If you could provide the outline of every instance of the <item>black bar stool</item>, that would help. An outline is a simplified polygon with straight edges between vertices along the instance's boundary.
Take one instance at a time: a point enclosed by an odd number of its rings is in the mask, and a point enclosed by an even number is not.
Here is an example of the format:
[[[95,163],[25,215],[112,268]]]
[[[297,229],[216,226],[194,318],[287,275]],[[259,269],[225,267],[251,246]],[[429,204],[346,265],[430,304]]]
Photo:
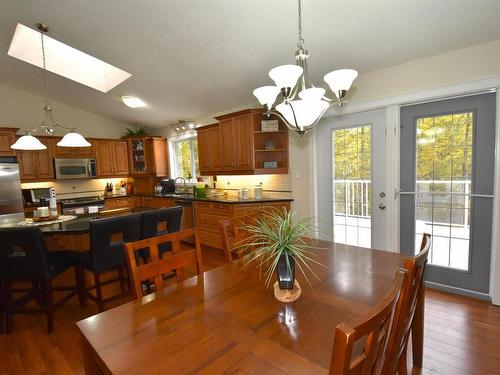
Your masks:
[[[104,310],[104,304],[127,294],[130,290],[127,291],[125,286],[129,284],[129,280],[124,273],[126,266],[124,250],[124,243],[136,241],[141,238],[141,225],[142,213],[138,213],[129,215],[103,219],[93,220],[90,223],[90,243],[91,249],[87,252],[82,252],[78,254],[79,272],[79,277],[80,283],[84,289],[83,295],[96,302],[100,313]],[[104,300],[102,296],[102,286],[110,284],[115,282],[120,282],[121,294],[115,295]],[[89,271],[93,274],[95,282],[93,286],[85,287],[85,278],[83,274],[85,269]],[[118,270],[118,277],[102,282],[100,277],[103,272]],[[89,292],[95,288],[95,295]]]
[[[60,251],[48,252],[43,236],[38,227],[28,227],[26,228],[18,228],[0,229],[0,277],[3,304],[2,325],[4,316],[6,323],[6,332],[11,333],[13,324],[13,314],[25,312],[45,312],[47,316],[48,333],[53,332],[53,310],[77,294],[78,290],[77,286],[52,287],[52,279],[75,265],[75,258],[73,253],[69,251]],[[61,300],[55,303],[53,301],[53,291],[70,291]],[[32,288],[13,288],[13,283],[31,283]],[[41,308],[25,308],[25,305],[34,299]],[[24,294],[16,299],[13,298],[13,293],[23,292]]]
[[[142,231],[142,239],[145,239],[179,231],[181,226],[181,222],[183,210],[182,206],[174,206],[176,207],[164,208],[143,212]],[[160,253],[160,257],[166,252],[172,250],[172,245],[169,241],[168,243],[159,244],[158,248]],[[149,251],[146,249],[139,251],[139,254],[143,259],[145,263],[149,257]]]

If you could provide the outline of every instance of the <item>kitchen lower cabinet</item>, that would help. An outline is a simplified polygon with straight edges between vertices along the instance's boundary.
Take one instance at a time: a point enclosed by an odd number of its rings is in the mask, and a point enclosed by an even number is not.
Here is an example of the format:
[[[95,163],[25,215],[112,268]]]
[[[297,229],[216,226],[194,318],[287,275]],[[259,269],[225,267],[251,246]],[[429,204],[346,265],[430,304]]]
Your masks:
[[[240,216],[244,216],[256,213],[263,207],[285,207],[288,211],[290,208],[290,201],[277,201],[261,203],[262,202],[242,203],[224,203],[216,202],[194,201],[195,219],[195,224],[198,229],[201,244],[219,249],[223,249],[223,240],[220,232],[219,221]]]

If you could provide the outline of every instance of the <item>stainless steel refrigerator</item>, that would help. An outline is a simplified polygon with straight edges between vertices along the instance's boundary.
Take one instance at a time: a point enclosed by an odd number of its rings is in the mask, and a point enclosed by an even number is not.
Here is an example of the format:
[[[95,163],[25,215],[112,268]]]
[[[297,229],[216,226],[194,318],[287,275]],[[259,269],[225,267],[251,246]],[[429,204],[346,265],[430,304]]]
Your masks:
[[[22,194],[19,170],[19,166],[15,157],[0,157],[0,224],[16,222],[24,220],[24,215]]]

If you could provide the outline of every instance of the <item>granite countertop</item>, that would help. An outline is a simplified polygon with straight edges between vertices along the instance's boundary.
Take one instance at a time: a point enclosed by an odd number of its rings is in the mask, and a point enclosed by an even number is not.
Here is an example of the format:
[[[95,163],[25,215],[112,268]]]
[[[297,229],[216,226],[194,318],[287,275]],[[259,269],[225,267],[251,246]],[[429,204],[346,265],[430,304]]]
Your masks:
[[[268,202],[293,201],[293,198],[284,198],[264,197],[260,199],[252,199],[254,198],[246,199],[240,199],[235,196],[209,197],[202,198],[191,195],[167,194],[152,194],[149,196],[168,198],[173,198],[177,201],[181,202],[190,201],[201,201],[223,203],[230,203],[234,204],[243,203],[251,203]]]
[[[47,235],[54,234],[81,234],[89,232],[91,220],[95,220],[126,215],[143,212],[156,209],[155,208],[137,207],[138,208],[109,210],[104,212],[93,214],[78,216],[76,218],[54,224],[44,225],[38,225],[42,233]],[[7,228],[18,227],[14,224],[10,224],[6,225],[0,225],[0,228]],[[26,224],[22,225],[19,225],[20,228],[25,228]]]

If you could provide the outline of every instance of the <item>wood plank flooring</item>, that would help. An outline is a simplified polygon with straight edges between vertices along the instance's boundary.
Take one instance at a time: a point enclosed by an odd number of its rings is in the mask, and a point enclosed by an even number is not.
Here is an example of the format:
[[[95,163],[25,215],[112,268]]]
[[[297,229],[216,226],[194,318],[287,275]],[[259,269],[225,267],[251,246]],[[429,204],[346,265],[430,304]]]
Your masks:
[[[444,374],[448,375],[491,374],[500,374],[500,308],[485,302],[465,297],[457,296],[428,289],[426,294],[424,368],[420,370],[412,369],[410,354],[408,370],[413,374]],[[89,303],[87,309],[81,309],[79,305],[65,305],[55,311],[55,330],[49,336],[46,332],[45,315],[26,314],[14,316],[14,332],[9,335],[0,335],[0,374],[16,375],[27,374],[84,374],[80,348],[79,335],[74,322],[95,314],[97,310],[94,304]],[[222,252],[212,249],[204,249],[205,270],[211,269],[225,262]],[[121,299],[117,304],[125,302]]]

